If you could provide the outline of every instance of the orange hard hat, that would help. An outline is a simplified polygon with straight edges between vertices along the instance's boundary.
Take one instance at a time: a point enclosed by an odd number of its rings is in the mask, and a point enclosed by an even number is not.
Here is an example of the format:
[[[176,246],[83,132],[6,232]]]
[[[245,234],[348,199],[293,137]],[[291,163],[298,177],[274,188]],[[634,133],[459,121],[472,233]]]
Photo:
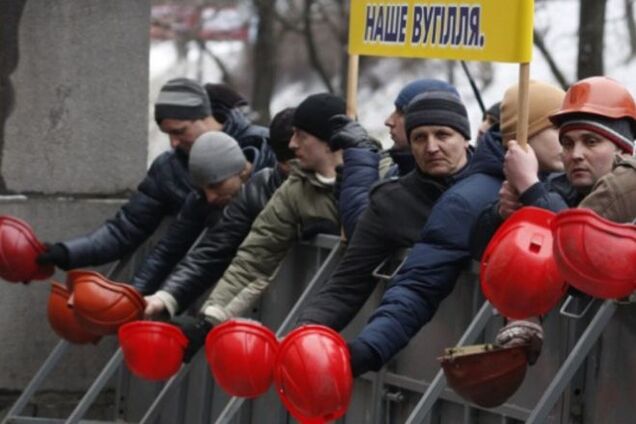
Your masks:
[[[145,306],[145,301],[142,295],[135,289],[127,284],[110,281],[102,275],[93,271],[73,270],[68,273],[68,281],[74,292],[69,302],[72,306],[78,321],[84,328],[93,333],[104,335],[115,334],[120,326],[126,323],[142,319]]]
[[[5,215],[0,217],[0,278],[12,282],[27,282],[31,280],[41,280],[46,279],[54,273],[54,266],[41,266],[37,264],[36,259],[39,254],[45,251],[44,245],[37,239],[30,226],[25,222],[17,218]]]
[[[256,397],[266,392],[271,385],[273,378],[274,363],[278,349],[278,342],[273,332],[262,324],[255,321],[243,319],[234,319],[226,322],[216,327],[208,333],[205,346],[206,357],[212,373],[218,384],[227,392],[233,396],[251,398]]]
[[[310,420],[334,420],[345,414],[351,398],[353,381],[348,347],[340,335],[330,328],[320,325],[304,325],[290,332],[281,343],[274,370],[274,378],[279,396],[291,415],[304,422]]]
[[[583,79],[570,86],[566,93],[561,109],[549,118],[555,125],[559,126],[565,117],[572,114],[585,113],[592,114],[614,119],[627,118],[632,119],[636,124],[636,104],[630,92],[622,85],[616,81],[608,77],[602,76],[596,76]]]
[[[585,293],[598,298],[609,299],[621,298],[630,295],[636,287],[636,224],[619,224],[605,219],[588,209],[577,208],[560,212],[552,223],[554,234],[554,250],[556,263],[560,272],[570,284]]]
[[[67,302],[71,294],[69,290],[63,285],[56,282],[52,282],[51,291],[48,302],[48,311],[47,309],[49,323],[56,334],[60,337],[72,343],[79,344],[96,343],[100,340],[101,336],[90,332],[86,330],[78,323],[73,310],[68,307]]]
[[[459,395],[477,405],[488,408],[496,407],[502,404],[515,393],[524,380],[528,363],[527,356],[527,346],[500,347],[493,345],[487,344],[446,349],[445,355],[439,358],[449,386]]]
[[[180,328],[170,324],[152,321],[133,321],[120,326],[118,333],[119,342],[124,356],[125,363],[133,374],[143,379],[153,381],[160,381],[168,379],[179,370],[188,341]]]
[[[481,288],[485,296],[504,316],[515,319],[522,319],[546,313],[555,306],[567,289],[567,284],[558,271],[552,252],[553,242],[551,223],[555,214],[549,210],[525,206],[509,217],[497,231],[489,243],[482,259],[480,273]]]

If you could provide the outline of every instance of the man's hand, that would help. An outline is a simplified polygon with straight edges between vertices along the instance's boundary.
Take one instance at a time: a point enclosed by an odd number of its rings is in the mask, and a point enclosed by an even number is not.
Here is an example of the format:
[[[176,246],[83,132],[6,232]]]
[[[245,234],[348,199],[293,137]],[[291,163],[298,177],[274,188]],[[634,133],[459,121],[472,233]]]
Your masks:
[[[184,354],[183,361],[185,363],[189,363],[192,358],[204,344],[208,333],[212,328],[212,324],[205,319],[188,316],[180,316],[173,319],[170,323],[180,328],[188,340],[189,342]]]
[[[345,115],[340,114],[332,117],[329,121],[332,131],[332,135],[328,142],[329,146],[332,151],[354,147],[359,148],[367,148],[373,150],[378,150],[378,145],[369,136],[366,130],[357,122],[349,118]]]
[[[508,141],[508,149],[505,155],[504,164],[504,173],[506,178],[516,191],[521,194],[534,184],[539,182],[538,175],[538,161],[534,151],[529,144],[526,151],[514,140]]]
[[[503,183],[499,191],[499,201],[498,212],[502,219],[506,219],[523,205],[519,201],[519,195],[511,184],[507,180],[503,182]]]
[[[60,243],[50,244],[44,243],[46,250],[38,255],[35,261],[40,265],[46,266],[47,265],[54,265],[66,271],[69,267],[69,261],[70,261],[68,249],[64,245]]]
[[[149,296],[145,296],[146,306],[144,313],[146,319],[159,319],[165,317],[169,317],[169,313],[167,309],[166,305],[158,296],[153,295]]]
[[[528,320],[515,320],[510,322],[499,330],[496,337],[496,344],[505,347],[510,347],[522,345],[528,345],[528,361],[531,366],[536,362],[541,352],[543,341],[543,331],[542,327],[539,323]]]

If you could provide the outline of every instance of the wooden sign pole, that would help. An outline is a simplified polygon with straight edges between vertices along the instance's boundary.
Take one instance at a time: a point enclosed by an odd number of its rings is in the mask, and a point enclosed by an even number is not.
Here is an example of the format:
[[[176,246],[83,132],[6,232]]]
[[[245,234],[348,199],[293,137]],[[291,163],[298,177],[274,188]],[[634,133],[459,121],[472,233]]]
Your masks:
[[[357,114],[357,97],[358,79],[359,59],[359,55],[353,54],[349,55],[348,64],[347,86],[346,101],[346,110],[347,114],[350,118],[355,119]]]
[[[519,70],[519,87],[518,106],[517,135],[517,141],[521,147],[525,150],[527,149],[528,128],[529,114],[529,98],[528,94],[529,88],[529,83],[530,63],[521,63]]]

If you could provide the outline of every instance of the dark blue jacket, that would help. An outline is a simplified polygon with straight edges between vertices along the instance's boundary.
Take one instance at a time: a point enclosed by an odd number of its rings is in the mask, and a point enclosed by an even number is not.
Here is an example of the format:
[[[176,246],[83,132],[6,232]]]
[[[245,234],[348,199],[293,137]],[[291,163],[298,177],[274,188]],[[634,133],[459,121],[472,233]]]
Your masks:
[[[361,214],[368,207],[370,189],[380,180],[379,165],[383,154],[364,148],[349,148],[343,151],[343,172],[338,205],[341,222],[347,239],[351,238],[357,222]],[[404,176],[414,169],[414,160],[410,151],[389,150],[388,152],[394,163],[385,175],[384,179]]]
[[[550,210],[556,213],[564,209],[577,206],[582,200],[584,196],[576,191],[569,182],[564,173],[554,173],[547,176],[524,191],[518,199],[523,206],[533,206]],[[480,260],[495,232],[504,221],[499,214],[499,201],[496,200],[485,208],[480,214],[471,232],[470,248],[473,259]]]
[[[177,149],[163,153],[154,160],[144,178],[126,204],[117,212],[116,216],[110,219],[91,233],[62,242],[69,254],[68,269],[99,265],[119,259],[132,252],[154,232],[166,216],[176,215],[183,205],[188,194],[192,192],[194,187],[187,169],[187,156]]]
[[[470,262],[469,237],[473,222],[484,207],[496,199],[503,179],[502,165],[504,152],[499,135],[492,129],[477,148],[465,177],[444,193],[434,207],[421,233],[421,240],[415,244],[404,265],[383,296],[382,301],[359,336],[350,344],[352,367],[356,375],[371,370],[378,370],[409,342],[412,337],[432,318],[442,300],[450,294],[461,270]]]

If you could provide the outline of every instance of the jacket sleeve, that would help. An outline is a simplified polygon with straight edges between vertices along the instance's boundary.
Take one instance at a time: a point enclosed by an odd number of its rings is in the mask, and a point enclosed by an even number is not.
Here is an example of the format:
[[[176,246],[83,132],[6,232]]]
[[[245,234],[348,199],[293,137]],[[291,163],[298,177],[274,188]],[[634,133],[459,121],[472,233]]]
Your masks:
[[[224,209],[222,217],[215,225],[206,229],[202,238],[196,246],[182,261],[177,268],[162,285],[161,290],[168,292],[174,298],[178,305],[178,310],[184,310],[210,287],[221,277],[237,252],[239,246],[248,234],[253,221],[261,210],[263,205],[251,205],[256,207],[250,207],[249,192],[248,186],[244,184],[237,198]]]
[[[525,206],[533,206],[549,210],[554,212],[558,212],[569,207],[565,199],[557,192],[549,189],[549,186],[543,182],[537,182],[521,194],[519,198],[520,202]]]
[[[132,252],[150,236],[158,227],[165,216],[175,212],[171,207],[172,202],[168,193],[162,188],[162,179],[158,167],[155,162],[149,170],[146,176],[130,199],[118,212],[114,218],[108,220],[102,225],[91,233],[63,242],[69,253],[69,262],[70,268],[101,265],[119,259]]]
[[[362,214],[343,258],[331,278],[309,302],[301,312],[298,323],[312,323],[326,325],[340,332],[353,319],[376,287],[377,281],[372,275],[373,270],[386,258],[392,253],[393,249],[382,236],[385,227],[383,218],[371,199],[371,204]]]
[[[232,262],[202,307],[202,311],[206,318],[215,324],[243,314],[260,298],[292,244],[297,240],[300,218],[293,191],[303,190],[294,186],[300,183],[297,179],[290,177],[275,193],[270,201],[256,219],[249,234],[240,247]]]
[[[163,236],[145,259],[133,278],[132,285],[144,295],[153,294],[177,264],[186,254],[204,228],[208,213],[212,210],[207,204],[204,198],[197,193],[193,191],[188,196],[179,214]]]
[[[379,172],[380,154],[364,148],[350,148],[343,151],[343,176],[340,190],[339,205],[339,212],[344,231],[347,238],[352,237],[358,219],[363,211],[367,208],[368,202],[369,190],[379,179]]]
[[[471,231],[470,244],[470,250],[472,258],[478,261],[480,261],[491,239],[499,227],[504,222],[498,211],[499,207],[499,202],[497,201],[487,206],[479,215]]]
[[[416,244],[409,255],[405,264],[391,286],[385,293],[380,305],[372,315],[358,338],[351,343],[352,352],[367,351],[367,358],[374,358],[365,368],[377,370],[408,344],[409,340],[433,317],[439,305],[452,291],[461,269],[471,262],[468,246],[469,231],[475,219],[467,200],[451,194],[443,198],[433,210],[422,232],[422,240]]]

